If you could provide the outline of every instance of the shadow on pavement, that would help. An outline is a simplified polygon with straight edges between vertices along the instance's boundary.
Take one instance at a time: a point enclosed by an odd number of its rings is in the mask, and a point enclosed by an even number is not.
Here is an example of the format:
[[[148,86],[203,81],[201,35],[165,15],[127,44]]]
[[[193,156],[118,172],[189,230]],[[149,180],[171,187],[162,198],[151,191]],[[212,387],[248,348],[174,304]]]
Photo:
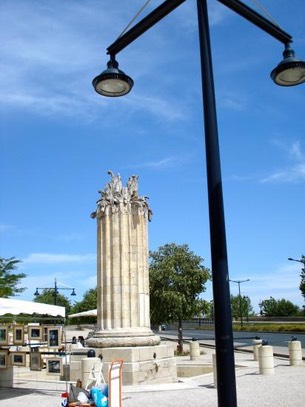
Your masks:
[[[0,388],[0,400],[3,400],[15,398],[33,394],[45,395],[53,392],[40,390],[32,389],[12,388]],[[58,392],[59,391],[55,392],[58,393]]]

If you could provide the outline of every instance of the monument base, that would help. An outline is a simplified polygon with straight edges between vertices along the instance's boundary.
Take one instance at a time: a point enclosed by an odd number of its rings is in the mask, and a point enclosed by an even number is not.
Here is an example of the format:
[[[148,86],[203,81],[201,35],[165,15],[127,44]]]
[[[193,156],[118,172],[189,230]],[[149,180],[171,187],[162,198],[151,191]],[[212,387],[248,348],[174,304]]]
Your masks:
[[[87,340],[87,345],[94,348],[125,347],[150,346],[154,346],[159,345],[161,341],[160,337],[154,334],[150,329],[146,328],[134,328],[130,329],[120,328],[122,329],[104,330],[96,331],[93,336]]]
[[[95,348],[96,356],[102,358],[103,366],[103,374],[106,381],[108,381],[108,371],[111,364],[114,360],[123,360],[122,371],[122,381],[123,385],[153,384],[160,383],[171,383],[177,381],[177,371],[176,360],[174,356],[174,347],[165,344],[154,346],[128,347]]]

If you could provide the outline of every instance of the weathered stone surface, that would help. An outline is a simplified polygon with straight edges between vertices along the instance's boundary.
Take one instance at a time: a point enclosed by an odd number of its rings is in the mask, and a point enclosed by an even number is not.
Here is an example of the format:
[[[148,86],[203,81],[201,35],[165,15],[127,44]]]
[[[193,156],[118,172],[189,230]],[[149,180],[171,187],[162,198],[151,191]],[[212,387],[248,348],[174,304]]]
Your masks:
[[[150,346],[154,346],[160,344],[160,337],[153,334],[149,336],[136,336],[133,334],[130,336],[117,336],[109,337],[104,333],[100,337],[97,332],[94,336],[87,341],[89,347],[99,347],[103,348],[114,347],[121,347]]]
[[[177,381],[177,371],[176,360],[174,356],[174,347],[162,344],[157,346],[131,347],[127,347],[96,349],[97,355],[102,358],[103,366],[103,373],[107,382],[107,377],[109,366],[114,359],[119,360],[123,360],[122,371],[122,379],[124,385],[138,385],[142,383],[168,383]]]
[[[166,345],[160,345],[160,337],[154,334],[150,328],[149,282],[148,251],[148,223],[151,219],[152,212],[148,204],[147,197],[138,195],[138,176],[133,175],[129,179],[125,188],[123,187],[120,175],[115,175],[109,170],[110,181],[100,193],[100,198],[97,202],[97,209],[91,215],[97,222],[97,330],[87,342],[89,347],[94,348],[103,361],[104,376],[106,375],[110,364],[113,360],[119,359],[123,360],[123,384],[139,384],[145,382],[163,383],[175,381],[177,376],[177,370],[172,348]]]
[[[98,329],[94,337],[90,339],[89,346],[99,347],[156,345],[160,343],[160,338],[156,337],[150,329],[149,283],[148,264],[148,222],[152,214],[147,201],[147,197],[138,195],[138,176],[133,175],[129,179],[125,188],[123,187],[120,175],[115,175],[110,171],[111,180],[100,193],[101,197],[97,202],[97,210],[90,216],[97,220],[97,262],[98,288],[97,321]]]

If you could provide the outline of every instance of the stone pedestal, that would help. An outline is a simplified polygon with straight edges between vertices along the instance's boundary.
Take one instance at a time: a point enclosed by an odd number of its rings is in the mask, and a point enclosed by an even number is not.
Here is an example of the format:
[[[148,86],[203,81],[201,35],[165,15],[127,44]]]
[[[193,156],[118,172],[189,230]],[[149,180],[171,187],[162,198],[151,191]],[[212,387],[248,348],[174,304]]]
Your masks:
[[[122,381],[123,385],[138,385],[143,383],[147,384],[166,383],[177,382],[177,371],[176,360],[174,356],[174,348],[170,346],[161,344],[157,346],[129,347],[116,347],[99,349],[95,349],[96,353],[102,357],[104,378],[108,383],[108,371],[111,364],[114,360],[123,360],[122,371]]]

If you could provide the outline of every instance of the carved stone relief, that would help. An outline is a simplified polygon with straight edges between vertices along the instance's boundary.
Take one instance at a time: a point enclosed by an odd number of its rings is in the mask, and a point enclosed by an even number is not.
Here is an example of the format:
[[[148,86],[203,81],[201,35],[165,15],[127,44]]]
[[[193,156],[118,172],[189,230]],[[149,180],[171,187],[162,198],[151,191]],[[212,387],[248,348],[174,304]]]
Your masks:
[[[149,221],[152,219],[152,212],[147,201],[148,197],[138,195],[138,176],[134,175],[130,176],[125,187],[122,184],[120,174],[115,175],[110,169],[108,172],[111,178],[104,188],[104,190],[98,190],[101,196],[97,203],[97,210],[91,214],[91,218],[102,217],[110,213],[121,212],[127,212],[131,213],[132,209],[137,208],[139,214],[147,216]]]

